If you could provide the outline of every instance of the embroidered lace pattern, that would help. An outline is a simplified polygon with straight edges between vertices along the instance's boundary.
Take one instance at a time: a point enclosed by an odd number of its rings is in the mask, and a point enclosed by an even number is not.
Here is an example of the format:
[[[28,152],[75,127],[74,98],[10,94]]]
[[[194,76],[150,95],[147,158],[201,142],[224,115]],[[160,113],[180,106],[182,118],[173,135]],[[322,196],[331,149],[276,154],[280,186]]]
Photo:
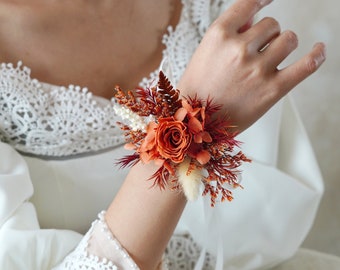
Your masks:
[[[211,22],[219,16],[230,4],[232,0],[199,0],[195,1],[187,0],[182,0],[183,7],[181,17],[179,22],[175,29],[172,27],[168,27],[168,33],[163,36],[163,42],[165,46],[165,50],[163,52],[164,65],[162,67],[167,75],[175,85],[178,82],[185,69],[187,64],[198,45]],[[158,76],[158,70],[150,74],[149,78],[144,78],[140,84],[143,87],[149,86],[153,82],[157,80]]]
[[[122,247],[119,243],[112,235],[108,229],[104,217],[104,213],[106,212],[102,212],[98,215],[98,219],[92,223],[90,230],[89,230],[75,250],[65,258],[63,262],[52,270],[90,270],[94,269],[107,270],[118,270],[122,269],[131,270],[139,270],[138,266],[134,262],[126,251]],[[120,262],[114,262],[106,258],[101,258],[100,256],[92,254],[88,251],[88,249],[91,237],[95,237],[94,230],[95,226],[99,226],[100,230],[104,233],[106,238],[105,241],[107,241],[114,251],[118,253],[118,258],[120,258]],[[118,266],[117,264],[124,265],[124,268]]]
[[[38,155],[51,156],[66,156],[100,150],[125,142],[116,125],[117,119],[114,115],[113,102],[103,106],[99,105],[86,88],[71,86],[69,88],[43,85],[36,80],[30,78],[30,70],[19,63],[15,68],[12,64],[2,64],[0,71],[0,139],[13,145],[17,150]]]
[[[201,255],[202,250],[189,234],[178,234],[177,235],[173,235],[171,239],[168,244],[167,248],[165,252],[165,256],[167,264],[168,270],[190,270],[194,269]],[[216,263],[216,258],[209,253],[205,253],[204,261],[202,270],[214,270]]]
[[[114,102],[109,100],[103,105],[86,89],[71,85],[67,87],[46,85],[30,77],[30,69],[24,66],[19,62],[17,66],[10,64],[1,64],[0,69],[0,140],[9,143],[19,151],[35,155],[55,157],[77,155],[102,150],[122,144],[124,140],[120,130],[116,125],[117,119],[114,112]],[[231,0],[200,0],[194,1],[182,0],[183,6],[180,22],[175,29],[169,27],[168,32],[163,38],[165,48],[163,52],[164,70],[175,84],[179,81],[181,75],[210,23],[230,4]],[[170,241],[165,254],[169,269],[184,270],[193,270],[202,250],[189,235],[174,235]],[[112,261],[88,253],[87,248],[94,225],[104,220],[98,219],[75,250],[55,269],[92,269],[115,270],[120,269]],[[213,256],[206,254],[203,269],[207,270],[214,269],[215,261]],[[142,80],[140,84],[145,87],[157,79],[158,71],[154,71],[149,77]],[[108,233],[108,241],[112,241],[113,246],[120,247],[119,243]],[[122,249],[117,249],[130,261],[128,254]],[[131,260],[131,269],[138,269]],[[164,265],[162,269],[167,269]]]
[[[24,66],[19,62],[16,67],[11,64],[2,64],[0,68],[0,140],[11,144],[19,151],[36,155],[55,157],[76,155],[105,149],[116,146],[125,142],[120,130],[116,126],[117,118],[113,110],[114,102],[108,100],[106,105],[99,105],[96,100],[87,89],[74,86],[63,87],[46,85],[30,77],[30,69]],[[166,47],[163,52],[165,68],[169,70],[169,74],[175,84],[178,81],[185,67],[203,35],[211,20],[217,16],[218,11],[223,10],[220,6],[230,1],[214,1],[210,2],[205,0],[195,1],[184,0],[181,19],[175,30],[169,26],[168,34],[164,35],[163,41]],[[146,86],[156,79],[158,71],[154,71],[150,76],[141,81],[141,86]]]
[[[119,270],[123,269],[130,270],[139,270],[138,266],[136,265],[127,252],[114,237],[108,228],[104,218],[105,212],[103,211],[98,215],[98,219],[92,223],[92,226],[75,250],[64,259],[64,261],[52,270],[76,270],[80,269],[87,270],[93,269],[110,270]],[[171,238],[164,255],[164,260],[159,270],[193,270],[201,254],[201,249],[193,240],[189,235],[175,235]],[[91,244],[91,238],[96,237],[96,226],[100,232],[104,234],[104,240],[108,243],[104,243],[101,239],[101,245],[105,244],[113,249],[117,261],[113,261],[108,258],[101,256],[101,254],[94,254],[88,249]],[[203,266],[203,270],[213,270],[216,261],[214,257],[207,253],[205,256],[205,261]]]

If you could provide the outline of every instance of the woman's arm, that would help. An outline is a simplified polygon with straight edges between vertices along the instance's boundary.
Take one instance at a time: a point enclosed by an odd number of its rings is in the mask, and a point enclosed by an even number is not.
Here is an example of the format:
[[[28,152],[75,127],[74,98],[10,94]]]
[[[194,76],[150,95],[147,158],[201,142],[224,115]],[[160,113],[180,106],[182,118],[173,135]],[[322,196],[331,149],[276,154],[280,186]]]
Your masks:
[[[123,246],[141,269],[155,269],[161,260],[163,254],[167,244],[178,222],[186,203],[186,199],[182,193],[174,192],[167,189],[161,191],[158,187],[152,187],[152,182],[147,180],[157,169],[156,165],[150,164],[144,165],[138,162],[130,171],[119,192],[116,196],[108,210],[106,216],[106,220],[110,229]]]
[[[224,106],[222,113],[228,113],[240,132],[249,127],[283,96],[299,83],[318,69],[325,59],[324,44],[318,44],[305,56],[290,66],[281,70],[277,69],[278,65],[297,47],[297,37],[292,31],[281,32],[279,24],[273,18],[265,18],[253,26],[248,23],[258,11],[270,2],[262,0],[239,0],[212,24],[195,53],[178,85],[183,95],[193,95],[197,94],[202,98],[212,97]],[[115,236],[128,251],[141,269],[155,269],[174,230],[184,208],[186,200],[183,195],[166,190],[161,192],[158,188],[150,188],[152,184],[148,179],[157,169],[155,165],[146,165],[138,164],[131,169],[123,186],[107,211],[106,218],[109,227]]]

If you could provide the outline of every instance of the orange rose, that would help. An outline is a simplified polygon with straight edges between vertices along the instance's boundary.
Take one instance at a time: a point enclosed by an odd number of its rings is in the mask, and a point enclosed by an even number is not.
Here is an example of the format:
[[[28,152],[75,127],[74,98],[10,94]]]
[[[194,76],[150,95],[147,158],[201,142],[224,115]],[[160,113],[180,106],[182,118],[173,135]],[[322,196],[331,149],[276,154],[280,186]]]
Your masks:
[[[172,117],[158,119],[159,121],[158,126],[155,131],[155,136],[158,153],[165,159],[169,159],[175,163],[179,163],[183,161],[188,148],[190,145],[192,139],[192,135],[188,131],[185,125],[181,121],[177,121]]]

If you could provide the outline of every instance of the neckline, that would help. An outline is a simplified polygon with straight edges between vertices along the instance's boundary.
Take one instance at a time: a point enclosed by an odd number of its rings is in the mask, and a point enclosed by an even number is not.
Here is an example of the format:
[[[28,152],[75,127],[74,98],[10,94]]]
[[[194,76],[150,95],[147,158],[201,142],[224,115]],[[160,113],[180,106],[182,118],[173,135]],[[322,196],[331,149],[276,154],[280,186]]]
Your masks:
[[[108,105],[114,101],[114,97],[108,98],[99,95],[95,95],[93,89],[86,86],[81,86],[72,83],[68,84],[55,84],[40,80],[31,76],[32,67],[24,64],[22,60],[18,60],[16,65],[12,62],[0,62],[0,65],[5,65],[8,67],[15,69],[21,69],[26,70],[30,81],[34,81],[41,86],[41,90],[45,93],[49,93],[53,89],[67,89],[68,92],[73,88],[81,89],[91,96],[97,102],[104,105]],[[145,81],[149,83],[153,80],[153,74],[157,74],[162,67],[163,62],[165,53],[168,49],[168,42],[164,41],[172,38],[171,37],[175,33],[182,23],[184,18],[185,9],[187,8],[187,2],[182,0],[178,5],[181,5],[177,25],[171,25],[171,21],[166,28],[165,33],[161,37],[161,43],[165,44],[161,53],[162,57],[158,67],[145,76],[140,79],[138,85],[140,86],[145,85]]]

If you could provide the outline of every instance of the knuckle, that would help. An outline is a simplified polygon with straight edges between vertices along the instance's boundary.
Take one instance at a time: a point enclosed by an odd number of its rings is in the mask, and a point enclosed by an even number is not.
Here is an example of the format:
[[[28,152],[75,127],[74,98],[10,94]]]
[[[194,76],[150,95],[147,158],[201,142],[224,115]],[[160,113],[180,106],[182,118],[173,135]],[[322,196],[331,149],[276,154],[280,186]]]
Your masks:
[[[212,23],[208,29],[207,33],[206,31],[206,36],[207,36],[212,40],[218,41],[222,41],[222,42],[232,37],[231,36],[229,29],[222,23],[218,21],[216,21]]]
[[[249,44],[245,42],[241,42],[239,41],[234,43],[234,50],[236,59],[240,62],[246,61],[249,57],[250,53]]]
[[[253,74],[255,75],[254,78],[261,79],[265,78],[267,73],[267,69],[266,69],[265,65],[261,64],[256,64],[258,65],[253,66]]]
[[[318,68],[318,64],[316,60],[314,58],[310,57],[308,59],[307,57],[306,64],[306,68],[308,73],[312,73],[316,71]]]
[[[215,38],[221,38],[226,36],[227,35],[227,31],[223,25],[220,22],[216,21],[212,23],[207,32],[207,34]]]

